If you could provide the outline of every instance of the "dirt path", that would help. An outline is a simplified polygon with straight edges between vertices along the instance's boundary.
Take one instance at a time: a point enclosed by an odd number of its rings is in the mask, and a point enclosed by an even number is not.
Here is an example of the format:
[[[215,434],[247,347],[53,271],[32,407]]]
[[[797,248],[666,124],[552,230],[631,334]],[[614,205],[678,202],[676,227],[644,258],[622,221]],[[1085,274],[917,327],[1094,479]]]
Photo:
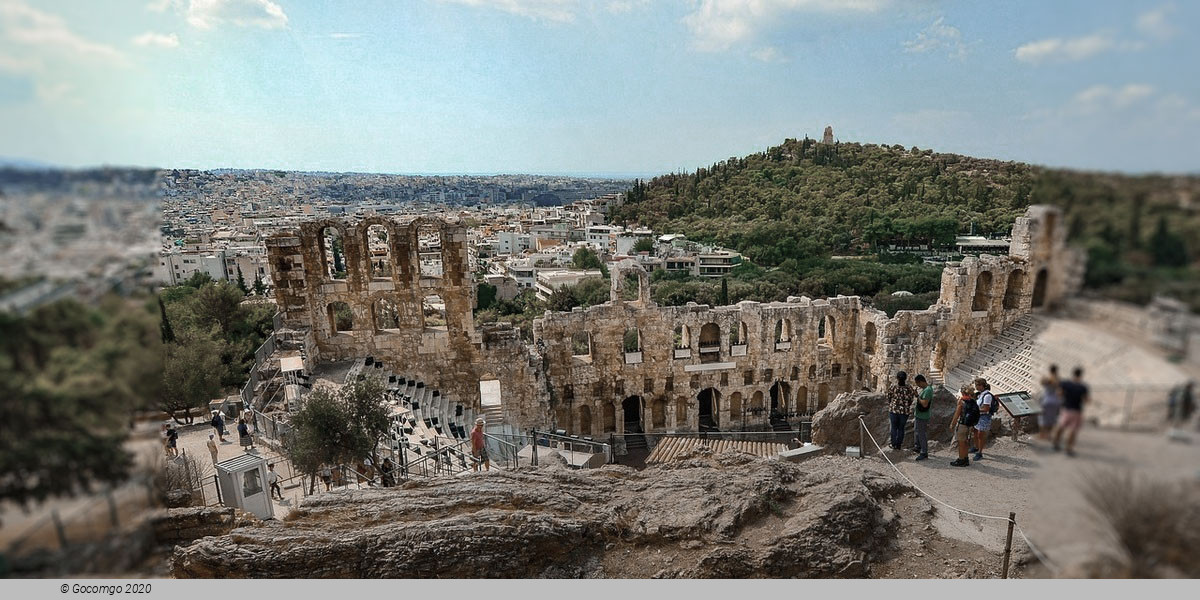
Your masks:
[[[1105,543],[1104,532],[1093,525],[1079,483],[1106,471],[1130,469],[1141,477],[1170,481],[1195,480],[1200,474],[1200,435],[1190,434],[1191,443],[1170,442],[1164,433],[1138,433],[1084,428],[1079,440],[1075,459],[1053,451],[1048,444],[1028,435],[1015,442],[1008,438],[993,441],[982,461],[973,461],[969,468],[950,467],[949,463],[954,457],[946,446],[931,449],[930,461],[914,462],[912,452],[889,453],[899,469],[926,492],[956,507],[986,515],[1006,516],[1011,511],[1032,542],[1062,568],[1079,561],[1090,550]],[[938,505],[934,522],[939,532],[948,538],[972,542],[994,551],[1003,550],[1007,523],[967,516]],[[882,460],[875,452],[867,459]]]

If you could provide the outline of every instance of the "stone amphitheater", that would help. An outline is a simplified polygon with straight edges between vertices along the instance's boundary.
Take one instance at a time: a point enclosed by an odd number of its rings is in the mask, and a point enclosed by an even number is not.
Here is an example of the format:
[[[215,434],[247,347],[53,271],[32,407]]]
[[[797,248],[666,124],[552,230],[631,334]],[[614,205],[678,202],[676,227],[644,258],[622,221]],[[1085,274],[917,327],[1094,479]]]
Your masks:
[[[1167,346],[1193,366],[1200,346],[1200,326],[1182,309],[1146,317],[1147,311],[1076,298],[1085,268],[1083,253],[1067,246],[1058,208],[1035,205],[1015,222],[1009,255],[969,257],[944,268],[938,302],[927,309],[888,316],[852,295],[827,298],[789,297],[786,302],[744,302],[729,306],[658,306],[650,299],[648,274],[632,262],[616,266],[609,303],[565,312],[547,312],[534,322],[532,344],[506,323],[476,327],[472,314],[475,299],[467,229],[462,223],[418,217],[312,221],[274,234],[266,243],[285,337],[298,342],[277,351],[301,356],[309,373],[344,360],[385,373],[398,405],[408,411],[397,426],[422,439],[461,439],[476,414],[512,429],[558,430],[581,439],[616,440],[615,453],[639,433],[770,430],[817,412],[842,392],[884,389],[895,371],[928,373],[932,380],[952,387],[980,374],[995,380],[997,391],[1031,390],[1047,364],[1084,365],[1100,390],[1110,384],[1123,391],[1141,380],[1157,389],[1186,379],[1186,370],[1161,359]],[[1131,404],[1126,391],[1117,392],[1101,413],[1104,419],[1128,418]],[[1127,322],[1129,331],[1097,331],[1087,319]],[[338,244],[345,268],[337,271],[329,247]],[[639,285],[635,296],[621,288],[634,274]],[[1127,332],[1147,341],[1135,350]]]

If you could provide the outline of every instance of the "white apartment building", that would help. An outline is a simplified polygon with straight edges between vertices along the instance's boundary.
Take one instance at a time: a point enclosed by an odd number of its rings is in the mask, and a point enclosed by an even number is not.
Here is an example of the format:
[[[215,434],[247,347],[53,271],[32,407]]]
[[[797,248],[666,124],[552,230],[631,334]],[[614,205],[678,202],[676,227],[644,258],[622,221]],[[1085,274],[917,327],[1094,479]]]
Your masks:
[[[502,231],[498,233],[497,237],[496,252],[501,255],[506,255],[519,254],[532,248],[532,236],[527,233]]]
[[[178,285],[198,272],[208,273],[214,280],[223,280],[228,278],[224,251],[220,250],[212,252],[175,252],[164,254],[160,254],[159,277],[162,282],[172,285]]]
[[[548,299],[553,290],[566,286],[574,286],[584,279],[590,277],[602,277],[602,272],[598,270],[545,270],[537,273],[536,280],[536,294],[538,298],[544,301]]]

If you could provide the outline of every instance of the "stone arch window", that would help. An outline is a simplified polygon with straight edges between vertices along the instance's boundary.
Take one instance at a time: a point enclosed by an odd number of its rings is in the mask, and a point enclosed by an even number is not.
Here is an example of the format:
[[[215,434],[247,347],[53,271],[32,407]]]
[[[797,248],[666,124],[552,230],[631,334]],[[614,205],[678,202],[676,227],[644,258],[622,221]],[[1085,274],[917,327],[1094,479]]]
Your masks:
[[[603,402],[602,406],[603,426],[603,431],[607,433],[611,433],[616,431],[616,421],[615,408],[613,402]]]
[[[345,280],[347,276],[346,260],[344,242],[340,229],[333,226],[323,228],[319,237],[323,268],[323,277],[328,280]]]
[[[818,325],[818,334],[819,342],[827,344],[830,344],[834,338],[835,334],[836,322],[834,316],[826,314],[821,320]]]
[[[685,325],[680,324],[675,327],[674,334],[674,349],[685,349],[690,348],[691,345],[689,328]]]
[[[810,380],[815,380],[817,375],[816,365],[809,365],[808,376]]]
[[[432,223],[423,223],[418,226],[417,233],[418,266],[420,277],[442,278],[444,272],[443,251],[444,243],[441,228]]]
[[[591,353],[591,344],[590,333],[586,331],[581,331],[572,334],[571,341],[571,351],[573,356],[590,357]]]
[[[799,366],[793,366],[790,379],[793,381],[797,381],[800,376],[800,370]]]
[[[365,233],[365,238],[363,246],[366,250],[372,279],[392,279],[394,261],[392,257],[390,236],[387,228],[381,224],[373,224],[368,227]]]
[[[627,328],[624,333],[623,338],[623,351],[627,353],[632,353],[641,352],[642,348],[641,344],[640,333],[637,328]]]
[[[422,311],[423,325],[425,328],[446,330],[448,326],[445,304],[444,300],[438,295],[429,295],[422,298]]]
[[[808,395],[808,388],[805,386],[800,386],[797,391],[796,402],[796,406],[798,411],[802,410],[808,412],[809,408],[808,403],[809,402]]]
[[[975,292],[972,304],[972,311],[987,311],[991,303],[992,273],[989,271],[981,271],[977,277]]]
[[[864,333],[864,342],[863,346],[865,354],[872,355],[875,353],[875,349],[877,334],[877,329],[874,323],[869,322],[865,324]]]
[[[742,396],[740,392],[733,392],[729,398],[729,408],[730,416],[734,417],[742,413]]]
[[[400,329],[400,323],[398,306],[394,300],[390,298],[384,297],[375,301],[372,306],[372,313],[375,329],[381,331],[397,330]]]
[[[828,383],[821,383],[818,387],[818,410],[824,409],[827,405],[829,401],[829,387]]]
[[[776,343],[783,343],[790,342],[792,334],[791,324],[789,319],[781,319],[777,321],[775,328],[775,339]]]
[[[750,405],[750,410],[761,412],[763,409],[763,393],[760,389],[759,391],[755,391],[751,398]]]
[[[666,404],[664,400],[660,399],[657,399],[652,402],[652,426],[656,428],[664,428],[666,425]]]
[[[354,315],[352,310],[346,302],[340,301],[330,303],[327,307],[327,313],[329,321],[330,332],[336,334],[336,333],[352,331],[354,328]]]
[[[687,399],[681,398],[676,401],[676,428],[681,428],[686,426],[687,422]]]
[[[1032,308],[1041,308],[1045,303],[1045,298],[1048,281],[1048,274],[1047,269],[1043,268],[1038,271],[1036,276],[1032,294],[1031,305]]]
[[[1046,244],[1048,245],[1052,243],[1058,216],[1056,213],[1050,212],[1045,215],[1046,218],[1044,228],[1044,239]]]
[[[745,323],[739,321],[735,326],[730,328],[729,335],[729,340],[730,346],[742,345],[747,343],[747,332]]]
[[[720,347],[720,329],[718,325],[710,322],[705,324],[701,327],[699,341],[700,353],[706,352],[719,351]]]
[[[1012,271],[1009,275],[1003,302],[1003,307],[1010,310],[1019,308],[1023,291],[1023,284],[1025,276],[1024,272],[1020,269]]]

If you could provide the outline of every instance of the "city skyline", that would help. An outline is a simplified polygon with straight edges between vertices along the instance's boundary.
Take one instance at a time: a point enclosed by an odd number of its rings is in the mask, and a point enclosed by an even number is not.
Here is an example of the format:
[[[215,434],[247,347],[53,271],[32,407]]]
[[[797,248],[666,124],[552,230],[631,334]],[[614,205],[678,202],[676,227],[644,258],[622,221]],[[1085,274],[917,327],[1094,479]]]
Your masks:
[[[135,0],[104,5],[65,1],[0,0],[0,129],[0,156],[70,167],[103,165],[214,169],[222,168],[410,174],[532,174],[628,177],[687,170],[763,150],[788,138],[818,137],[827,124],[841,141],[905,145],[982,157],[1091,170],[1131,172],[1198,172],[1193,140],[1200,134],[1200,81],[1183,76],[1200,53],[1182,24],[1195,19],[1197,8],[1183,3],[1010,3],[998,8],[978,3],[794,0],[672,2],[536,0],[428,0],[400,3],[312,3],[264,0]]]

